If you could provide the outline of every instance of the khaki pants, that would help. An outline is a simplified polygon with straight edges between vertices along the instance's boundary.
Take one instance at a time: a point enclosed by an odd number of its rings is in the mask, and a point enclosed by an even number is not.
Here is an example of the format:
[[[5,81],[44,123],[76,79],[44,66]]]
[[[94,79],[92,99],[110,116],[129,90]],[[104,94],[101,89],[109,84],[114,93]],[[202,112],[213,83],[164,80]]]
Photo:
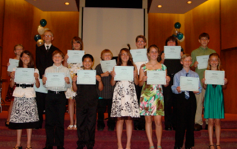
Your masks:
[[[203,102],[205,94],[205,89],[202,88],[202,92],[199,94],[195,94],[196,98],[196,103],[197,105],[195,119],[195,124],[203,125],[202,115],[203,107]],[[207,125],[207,120],[206,123]]]

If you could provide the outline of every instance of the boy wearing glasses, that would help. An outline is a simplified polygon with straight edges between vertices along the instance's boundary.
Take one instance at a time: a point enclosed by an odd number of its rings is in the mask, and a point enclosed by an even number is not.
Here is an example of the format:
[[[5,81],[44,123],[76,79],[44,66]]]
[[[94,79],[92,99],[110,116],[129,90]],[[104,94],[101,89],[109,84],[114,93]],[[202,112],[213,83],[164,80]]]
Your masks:
[[[53,34],[51,30],[46,30],[43,35],[44,45],[41,46],[36,48],[36,66],[39,71],[40,79],[42,79],[46,68],[53,65],[52,54],[55,50],[59,50],[60,51],[58,48],[52,45],[52,40],[53,42],[54,38]],[[45,103],[46,93],[37,92],[36,90],[36,97],[38,112],[40,121],[39,123],[39,127],[37,128],[42,128],[43,118],[43,112],[45,109]]]

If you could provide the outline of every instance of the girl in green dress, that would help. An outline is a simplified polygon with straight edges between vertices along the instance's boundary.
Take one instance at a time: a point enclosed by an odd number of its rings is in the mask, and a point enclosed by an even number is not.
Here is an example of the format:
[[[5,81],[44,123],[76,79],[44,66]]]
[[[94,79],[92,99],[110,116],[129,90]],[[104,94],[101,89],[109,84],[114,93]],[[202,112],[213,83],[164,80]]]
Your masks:
[[[161,149],[162,126],[161,117],[164,116],[164,100],[163,96],[162,85],[160,84],[147,84],[147,71],[151,70],[152,71],[166,71],[166,66],[158,62],[159,48],[155,45],[151,45],[147,50],[147,54],[149,61],[148,63],[142,65],[140,69],[139,82],[139,86],[143,86],[141,94],[140,103],[140,115],[146,116],[145,117],[145,128],[147,136],[149,143],[149,149],[153,149],[154,145],[152,139],[152,119],[154,116],[154,120],[156,128],[157,144],[157,148]],[[164,86],[168,86],[170,79],[171,78],[167,76],[167,71],[166,73],[166,85]]]
[[[219,85],[205,84],[205,71],[204,73],[204,77],[202,80],[203,84],[203,88],[206,89],[204,103],[204,118],[207,119],[208,119],[208,129],[210,146],[208,147],[211,149],[215,149],[215,147],[213,144],[213,126],[215,122],[215,124],[216,144],[217,149],[221,149],[220,146],[220,134],[221,132],[220,119],[224,119],[224,105],[222,88],[225,88],[227,83],[227,79],[225,77],[224,80],[224,85]],[[212,70],[216,71],[221,70],[220,64],[221,66],[221,64],[219,56],[217,53],[214,53],[209,56],[207,71],[208,70]]]

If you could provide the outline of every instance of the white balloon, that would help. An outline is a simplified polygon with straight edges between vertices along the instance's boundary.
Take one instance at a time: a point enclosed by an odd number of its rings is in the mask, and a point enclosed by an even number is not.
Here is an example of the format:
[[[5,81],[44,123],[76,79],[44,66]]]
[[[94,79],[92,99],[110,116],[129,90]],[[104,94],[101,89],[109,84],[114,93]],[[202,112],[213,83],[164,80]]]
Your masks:
[[[183,38],[180,40],[178,41],[183,42],[185,40],[185,36],[183,34]]]
[[[37,30],[40,35],[43,35],[45,31],[45,28],[40,25],[39,25]]]

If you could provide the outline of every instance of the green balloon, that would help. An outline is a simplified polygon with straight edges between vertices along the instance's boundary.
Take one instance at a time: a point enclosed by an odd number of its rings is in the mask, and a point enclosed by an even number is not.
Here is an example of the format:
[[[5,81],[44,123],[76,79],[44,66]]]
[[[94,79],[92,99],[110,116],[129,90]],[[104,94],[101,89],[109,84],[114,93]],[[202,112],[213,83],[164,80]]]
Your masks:
[[[178,33],[177,36],[177,37],[180,41],[183,37],[183,33]]]
[[[176,22],[174,25],[175,28],[178,29],[182,26],[181,25],[179,22]]]

